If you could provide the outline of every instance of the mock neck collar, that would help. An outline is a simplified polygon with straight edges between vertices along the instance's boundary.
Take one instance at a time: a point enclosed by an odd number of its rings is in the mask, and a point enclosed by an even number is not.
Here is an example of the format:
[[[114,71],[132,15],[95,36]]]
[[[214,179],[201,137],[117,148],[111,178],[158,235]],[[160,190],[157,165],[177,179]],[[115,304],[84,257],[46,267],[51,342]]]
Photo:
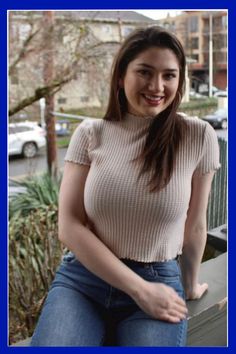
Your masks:
[[[124,117],[126,119],[124,120],[133,124],[139,125],[143,125],[145,126],[150,124],[154,121],[155,117],[151,116],[140,116],[129,113],[126,113]]]

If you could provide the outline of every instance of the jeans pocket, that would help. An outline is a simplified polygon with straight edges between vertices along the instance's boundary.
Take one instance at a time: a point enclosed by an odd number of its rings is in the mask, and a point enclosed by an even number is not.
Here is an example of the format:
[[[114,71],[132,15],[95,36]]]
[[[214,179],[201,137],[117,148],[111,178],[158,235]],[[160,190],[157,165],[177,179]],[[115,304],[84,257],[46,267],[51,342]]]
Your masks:
[[[175,261],[169,261],[171,262],[157,263],[152,266],[156,274],[158,280],[165,283],[169,283],[176,282],[180,281],[181,277],[180,269],[178,263]]]

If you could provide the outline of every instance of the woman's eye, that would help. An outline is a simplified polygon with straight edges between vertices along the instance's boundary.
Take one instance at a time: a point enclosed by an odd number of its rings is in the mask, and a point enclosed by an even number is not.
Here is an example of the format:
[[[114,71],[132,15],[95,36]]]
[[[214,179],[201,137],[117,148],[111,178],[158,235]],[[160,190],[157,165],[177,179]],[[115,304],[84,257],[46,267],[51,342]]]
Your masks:
[[[152,74],[147,70],[139,70],[138,72],[143,76],[149,76]]]
[[[165,77],[167,80],[170,80],[176,77],[176,75],[174,74],[166,74]]]

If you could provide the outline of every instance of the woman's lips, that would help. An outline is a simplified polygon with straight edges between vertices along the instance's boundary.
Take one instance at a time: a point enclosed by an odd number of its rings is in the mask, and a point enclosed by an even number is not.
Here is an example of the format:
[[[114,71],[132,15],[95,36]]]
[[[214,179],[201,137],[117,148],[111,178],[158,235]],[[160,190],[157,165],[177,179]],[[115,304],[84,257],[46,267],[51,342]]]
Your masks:
[[[152,95],[142,94],[142,95],[147,103],[150,105],[155,106],[157,106],[161,103],[164,98],[164,96],[158,96]]]

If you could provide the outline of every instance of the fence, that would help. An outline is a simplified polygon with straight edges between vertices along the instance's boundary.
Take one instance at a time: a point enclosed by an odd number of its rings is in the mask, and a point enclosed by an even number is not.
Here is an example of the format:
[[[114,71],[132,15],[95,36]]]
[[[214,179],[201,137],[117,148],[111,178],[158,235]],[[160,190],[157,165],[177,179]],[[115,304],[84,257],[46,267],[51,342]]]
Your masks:
[[[227,140],[220,138],[218,138],[219,145],[220,149],[220,159],[221,167],[216,173],[213,180],[211,191],[209,199],[208,211],[207,215],[208,231],[214,228],[227,223]]]

